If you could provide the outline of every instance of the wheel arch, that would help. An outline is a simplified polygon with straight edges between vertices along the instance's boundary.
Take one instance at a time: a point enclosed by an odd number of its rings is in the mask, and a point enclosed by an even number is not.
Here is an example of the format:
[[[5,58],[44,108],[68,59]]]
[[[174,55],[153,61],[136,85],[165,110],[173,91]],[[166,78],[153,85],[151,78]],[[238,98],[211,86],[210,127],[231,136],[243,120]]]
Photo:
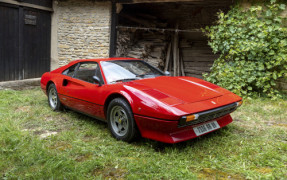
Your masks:
[[[48,93],[48,89],[51,84],[56,84],[51,80],[47,82],[46,89],[46,93]]]
[[[113,93],[108,96],[105,101],[104,105],[104,109],[105,117],[107,117],[107,112],[108,106],[111,101],[116,98],[121,98],[127,101],[131,108],[132,109],[133,109],[132,106],[132,100],[130,96],[126,93],[122,93],[118,92],[117,93]]]

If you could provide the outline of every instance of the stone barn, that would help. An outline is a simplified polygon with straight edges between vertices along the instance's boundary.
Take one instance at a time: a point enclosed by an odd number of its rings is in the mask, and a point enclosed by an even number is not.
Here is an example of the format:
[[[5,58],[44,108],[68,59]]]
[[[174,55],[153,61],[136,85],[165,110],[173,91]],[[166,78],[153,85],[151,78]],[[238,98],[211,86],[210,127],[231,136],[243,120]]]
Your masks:
[[[168,70],[174,75],[184,75],[202,78],[202,73],[207,72],[217,57],[211,50],[207,44],[207,40],[200,28],[213,24],[216,20],[218,11],[228,11],[233,2],[229,0],[16,0],[0,0],[0,63],[0,81],[19,80],[39,77],[45,72],[56,68],[76,59],[103,58],[118,56],[140,58],[163,70]]]
[[[173,75],[187,75],[202,78],[202,73],[207,72],[216,58],[207,44],[207,40],[201,30],[204,26],[211,25],[216,20],[218,11],[227,11],[233,1],[225,0],[131,0],[105,1],[74,0],[53,1],[52,29],[51,68],[61,66],[74,59],[106,57],[131,57],[144,59],[153,65],[163,70],[167,70],[171,71]]]

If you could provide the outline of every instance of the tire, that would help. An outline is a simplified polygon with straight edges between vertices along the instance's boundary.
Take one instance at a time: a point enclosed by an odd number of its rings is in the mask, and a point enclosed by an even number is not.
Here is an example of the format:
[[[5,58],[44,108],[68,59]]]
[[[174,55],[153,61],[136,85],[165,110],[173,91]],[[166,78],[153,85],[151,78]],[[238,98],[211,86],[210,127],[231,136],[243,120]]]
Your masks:
[[[63,106],[60,101],[58,95],[57,90],[55,84],[50,84],[48,88],[48,93],[47,91],[48,97],[48,102],[50,106],[53,111],[61,111],[63,108]]]
[[[137,138],[139,133],[136,124],[134,120],[133,114],[129,104],[122,98],[115,98],[109,103],[107,112],[108,126],[113,137],[114,137],[118,140],[124,141],[127,142],[131,142]]]

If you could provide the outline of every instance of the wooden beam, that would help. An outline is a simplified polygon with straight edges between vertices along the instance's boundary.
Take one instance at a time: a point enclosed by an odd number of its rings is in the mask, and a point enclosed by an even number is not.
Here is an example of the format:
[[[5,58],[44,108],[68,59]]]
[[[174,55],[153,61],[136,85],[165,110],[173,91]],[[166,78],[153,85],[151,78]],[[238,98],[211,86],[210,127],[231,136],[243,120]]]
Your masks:
[[[116,4],[116,11],[118,15],[122,10],[123,8],[123,5],[121,4]]]
[[[178,33],[176,30],[174,35],[173,42],[173,75],[176,76],[177,76],[177,66],[180,64],[177,64],[178,52],[177,53],[178,49]],[[177,22],[176,27],[176,29],[178,29],[178,25],[179,26]]]
[[[170,41],[167,52],[165,65],[164,70],[164,72],[167,71],[167,70],[169,66],[170,57],[171,51],[171,43]]]
[[[0,2],[9,4],[21,6],[26,7],[37,9],[43,10],[45,11],[49,11],[53,12],[53,9],[51,8],[46,7],[32,4],[28,3],[20,2],[13,0],[0,0]]]
[[[180,66],[181,68],[180,54],[179,52],[180,50],[178,46],[177,53],[177,76],[181,76],[181,69]],[[178,37],[178,41],[179,43],[179,39]]]
[[[181,63],[180,64],[181,64],[180,67],[181,68],[181,74],[182,76],[185,76],[184,61],[183,59],[182,53],[180,53],[180,61]],[[181,51],[180,51],[181,52]]]
[[[173,2],[204,2],[204,0],[119,0],[116,2],[123,4],[129,4],[144,3],[158,3]]]

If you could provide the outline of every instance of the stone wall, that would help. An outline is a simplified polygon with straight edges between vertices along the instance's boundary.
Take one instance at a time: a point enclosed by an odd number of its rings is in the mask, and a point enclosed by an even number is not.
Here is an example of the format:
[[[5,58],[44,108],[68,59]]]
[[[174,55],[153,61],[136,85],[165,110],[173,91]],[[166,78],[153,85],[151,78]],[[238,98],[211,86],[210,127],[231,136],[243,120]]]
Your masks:
[[[278,79],[277,82],[277,88],[282,91],[286,93],[287,93],[287,74],[286,77]]]
[[[68,0],[64,1],[54,1],[53,6],[54,12],[52,18],[52,40],[51,65],[52,69],[62,66],[73,60],[80,59],[100,58],[104,58],[109,56],[110,28],[111,10],[111,6],[110,2],[100,2],[85,0]]]

